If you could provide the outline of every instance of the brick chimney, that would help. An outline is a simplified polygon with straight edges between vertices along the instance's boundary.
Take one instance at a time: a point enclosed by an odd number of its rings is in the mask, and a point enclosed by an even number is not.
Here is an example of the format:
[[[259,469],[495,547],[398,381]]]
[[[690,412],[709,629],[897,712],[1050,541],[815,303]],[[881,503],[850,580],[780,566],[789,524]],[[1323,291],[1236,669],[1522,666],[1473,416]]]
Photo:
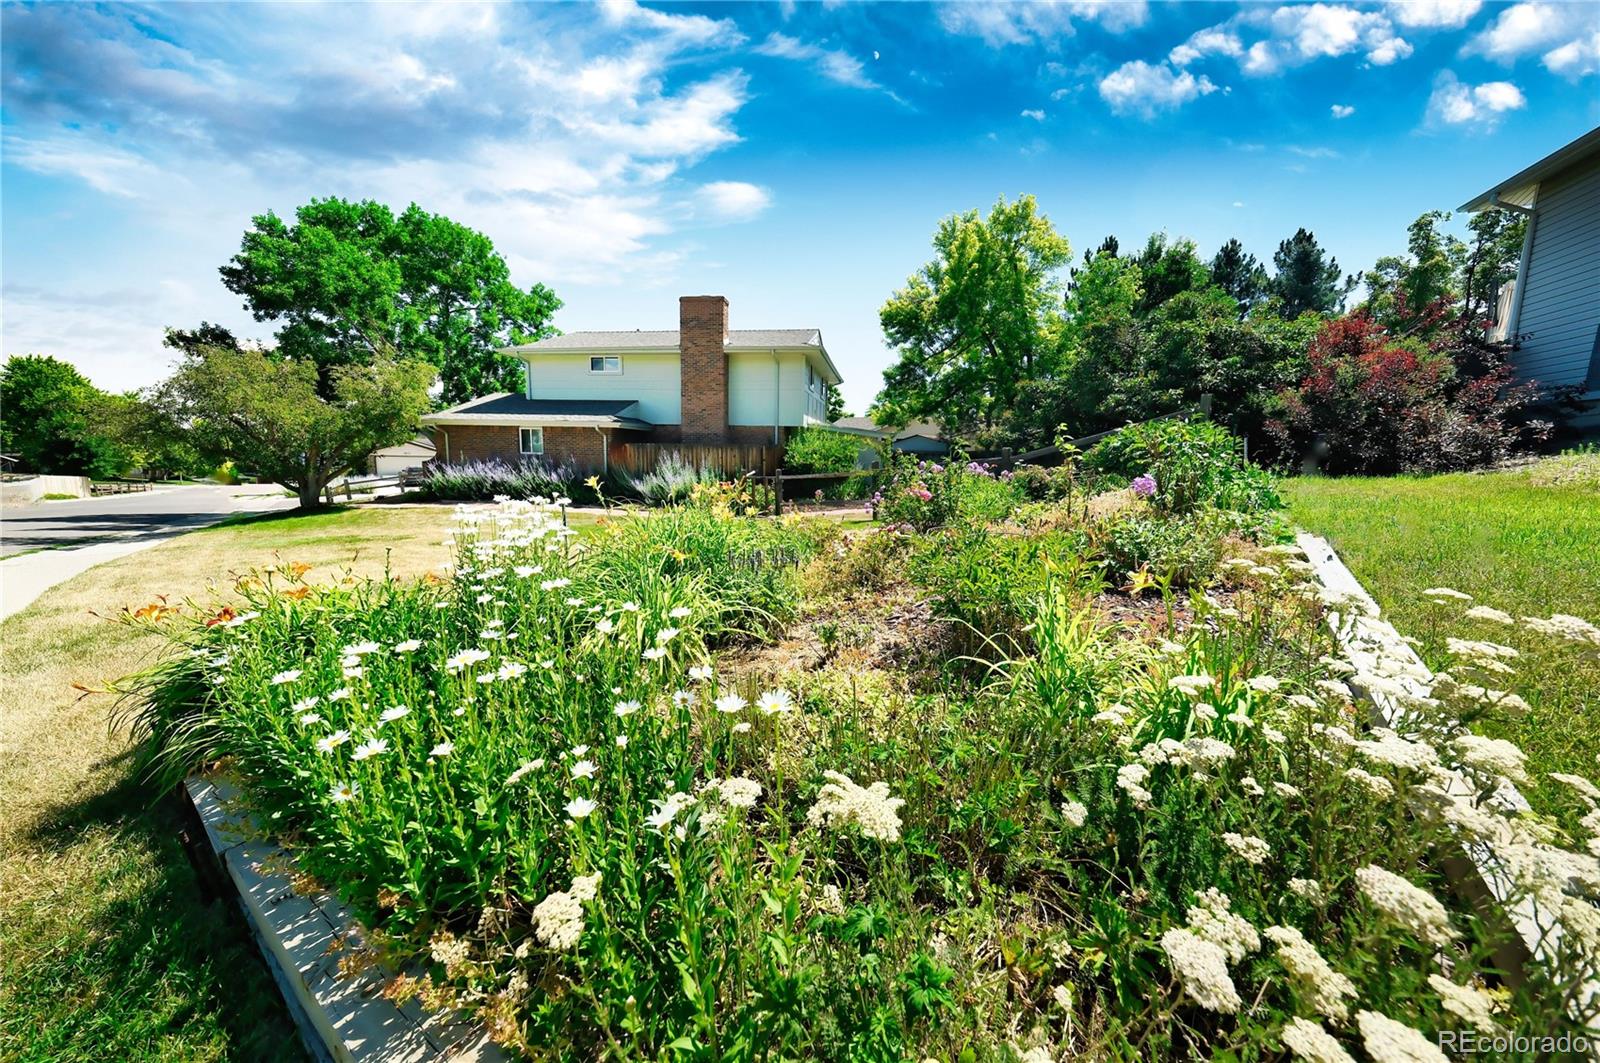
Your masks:
[[[684,442],[725,442],[728,435],[728,364],[725,346],[728,334],[728,301],[724,296],[702,295],[680,297],[680,352],[681,436]]]

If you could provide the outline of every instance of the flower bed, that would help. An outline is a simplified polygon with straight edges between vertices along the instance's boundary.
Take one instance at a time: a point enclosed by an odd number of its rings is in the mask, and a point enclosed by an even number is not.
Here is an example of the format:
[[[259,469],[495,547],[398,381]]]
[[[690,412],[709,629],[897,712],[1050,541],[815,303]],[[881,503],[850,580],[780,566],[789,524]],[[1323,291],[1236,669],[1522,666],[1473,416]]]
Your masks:
[[[1441,1031],[1575,1034],[1594,1022],[1582,999],[1600,956],[1595,788],[1576,776],[1546,818],[1503,805],[1495,796],[1519,767],[1514,750],[1464,735],[1462,720],[1501,709],[1459,686],[1416,691],[1384,660],[1346,657],[1324,618],[1350,601],[1319,588],[1295,547],[1236,531],[1215,578],[1199,572],[1181,610],[1171,581],[1145,573],[1124,595],[1149,622],[1105,621],[1106,571],[1089,530],[983,529],[957,505],[942,536],[992,534],[1033,551],[1016,571],[1041,573],[1025,590],[903,559],[937,540],[911,531],[839,539],[820,523],[755,520],[712,505],[613,521],[579,545],[544,506],[512,503],[460,515],[454,570],[442,581],[309,586],[293,568],[250,582],[232,610],[145,619],[171,626],[182,650],[142,679],[155,764],[173,773],[222,760],[309,878],[336,892],[366,926],[371,959],[395,971],[385,994],[470,1013],[507,1049],[541,1055],[838,1058],[1258,1057],[1436,1059]],[[1012,634],[900,668],[834,636],[809,663],[724,674],[721,648],[781,629],[790,616],[889,615],[923,590],[906,576],[939,581],[938,609],[1007,626]],[[1517,930],[1449,889],[1446,871],[1465,839],[1495,837],[1517,854],[1508,900],[1532,899],[1561,916],[1566,943],[1539,962],[1509,971],[1497,965]],[[1395,730],[1369,727],[1351,685],[1397,691],[1408,711]]]

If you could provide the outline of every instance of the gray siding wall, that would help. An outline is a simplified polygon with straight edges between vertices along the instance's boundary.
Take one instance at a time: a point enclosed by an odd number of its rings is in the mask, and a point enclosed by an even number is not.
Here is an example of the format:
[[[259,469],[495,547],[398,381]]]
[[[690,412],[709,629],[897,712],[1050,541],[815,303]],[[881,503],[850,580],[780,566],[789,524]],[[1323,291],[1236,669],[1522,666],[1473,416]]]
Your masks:
[[[1519,375],[1549,385],[1584,385],[1600,321],[1600,157],[1595,157],[1540,184],[1536,201],[1538,216],[1517,332],[1526,337],[1514,359]]]

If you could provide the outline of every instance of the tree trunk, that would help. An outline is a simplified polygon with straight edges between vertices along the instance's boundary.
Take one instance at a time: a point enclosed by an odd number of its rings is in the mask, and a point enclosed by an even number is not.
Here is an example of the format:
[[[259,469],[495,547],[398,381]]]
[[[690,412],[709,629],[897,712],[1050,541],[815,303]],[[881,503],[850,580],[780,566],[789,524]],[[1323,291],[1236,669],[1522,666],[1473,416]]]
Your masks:
[[[321,507],[324,503],[321,497],[321,487],[313,480],[308,478],[299,485],[298,494],[300,507],[306,509],[313,509]]]

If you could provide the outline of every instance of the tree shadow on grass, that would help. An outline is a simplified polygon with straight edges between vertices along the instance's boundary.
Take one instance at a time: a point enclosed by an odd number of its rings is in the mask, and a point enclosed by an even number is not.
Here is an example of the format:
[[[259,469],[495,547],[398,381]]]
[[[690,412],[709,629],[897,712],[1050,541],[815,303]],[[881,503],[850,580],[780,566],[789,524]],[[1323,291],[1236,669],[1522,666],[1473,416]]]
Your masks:
[[[60,877],[55,895],[36,898],[12,917],[0,1033],[6,1058],[51,1060],[160,1059],[300,1060],[306,1058],[280,994],[236,906],[227,897],[208,902],[178,836],[185,823],[177,796],[156,796],[134,778],[125,761],[115,785],[45,817],[23,836],[19,849]],[[66,910],[67,915],[38,915],[42,908]]]

